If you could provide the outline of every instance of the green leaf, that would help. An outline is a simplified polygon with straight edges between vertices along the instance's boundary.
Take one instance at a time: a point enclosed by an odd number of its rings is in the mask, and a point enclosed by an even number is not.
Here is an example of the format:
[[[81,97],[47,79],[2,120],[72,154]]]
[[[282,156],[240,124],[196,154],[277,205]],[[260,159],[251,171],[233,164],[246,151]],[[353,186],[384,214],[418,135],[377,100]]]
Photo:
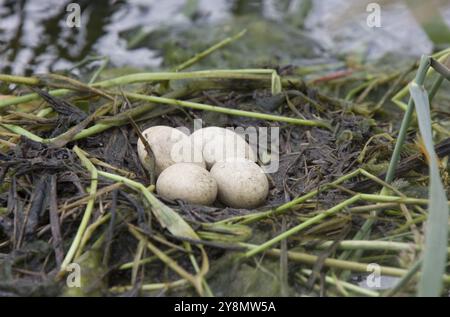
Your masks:
[[[420,132],[424,142],[426,152],[429,159],[429,170],[430,178],[429,193],[428,220],[426,226],[425,248],[423,254],[422,275],[418,287],[418,296],[440,296],[443,285],[442,277],[445,271],[447,256],[448,232],[449,210],[445,191],[440,176],[438,162],[433,143],[431,123],[430,107],[428,95],[424,88],[413,82],[410,87],[410,92],[415,104],[419,125]]]

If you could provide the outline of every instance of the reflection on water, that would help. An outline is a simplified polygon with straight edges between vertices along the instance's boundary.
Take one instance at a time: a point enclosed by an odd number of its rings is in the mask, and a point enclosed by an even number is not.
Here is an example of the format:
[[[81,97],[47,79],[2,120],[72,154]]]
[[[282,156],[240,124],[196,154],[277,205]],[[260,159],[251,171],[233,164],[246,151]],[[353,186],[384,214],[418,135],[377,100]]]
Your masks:
[[[252,16],[256,19],[290,25],[297,28],[305,27],[307,33],[328,50],[334,53],[339,53],[357,50],[363,51],[370,57],[377,58],[389,51],[402,52],[415,56],[432,51],[432,44],[417,23],[403,1],[379,1],[383,8],[382,15],[383,27],[379,29],[369,29],[365,23],[367,14],[364,0],[234,0],[157,0],[153,1],[139,0],[118,1],[108,0],[85,1],[37,0],[0,0],[0,72],[5,73],[24,74],[35,73],[65,69],[91,55],[108,56],[113,66],[130,66],[143,69],[160,67],[163,59],[159,41],[172,41],[170,29],[187,30],[205,29],[225,22],[229,24],[243,16]],[[80,4],[82,11],[81,28],[68,28],[65,22],[67,17],[66,6],[72,2]],[[165,39],[149,39],[148,35],[160,29],[170,30]],[[445,0],[440,9],[446,19],[450,22],[450,6]],[[283,43],[275,43],[279,50],[283,50]],[[311,11],[305,11],[309,2],[312,2]],[[309,13],[304,22],[301,15],[305,12]],[[223,38],[227,35],[224,29]]]
[[[0,68],[2,72],[21,73],[28,73],[32,70],[36,72],[41,72],[51,69],[63,68],[82,59],[94,50],[95,42],[104,34],[106,25],[110,23],[110,17],[118,6],[104,0],[96,1],[79,1],[80,5],[86,8],[83,12],[81,28],[67,28],[66,23],[66,6],[70,1],[47,0],[43,1],[0,1],[0,40],[2,44],[0,51]]]

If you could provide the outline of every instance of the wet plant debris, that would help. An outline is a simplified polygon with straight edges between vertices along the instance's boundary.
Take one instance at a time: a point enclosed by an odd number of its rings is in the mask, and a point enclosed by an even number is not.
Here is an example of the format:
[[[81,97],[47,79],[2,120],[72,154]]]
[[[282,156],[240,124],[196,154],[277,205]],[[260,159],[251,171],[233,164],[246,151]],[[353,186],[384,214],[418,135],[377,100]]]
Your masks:
[[[0,296],[116,296],[120,295],[247,296],[327,296],[440,295],[449,291],[450,272],[446,261],[430,262],[430,258],[448,259],[448,241],[435,235],[448,227],[449,187],[450,123],[447,109],[450,102],[444,88],[448,88],[450,50],[446,49],[417,61],[386,69],[373,62],[347,60],[324,62],[305,73],[306,67],[289,65],[265,65],[259,68],[189,70],[205,58],[246,36],[246,31],[240,31],[165,71],[129,72],[113,77],[101,67],[78,78],[74,73],[19,76],[0,74],[2,93],[0,97]],[[190,204],[185,201],[164,199],[156,193],[154,165],[143,166],[136,149],[142,131],[153,126],[183,127],[192,132],[198,119],[204,126],[269,129],[274,133],[258,156],[258,163],[277,165],[268,174],[269,194],[264,204],[254,210],[228,207],[217,201],[210,206]],[[364,283],[371,263],[377,263],[383,284],[390,280],[393,285],[373,289]],[[439,240],[435,250],[429,250],[429,242]],[[430,264],[440,268],[438,273],[429,271]],[[419,272],[429,278],[424,282]]]

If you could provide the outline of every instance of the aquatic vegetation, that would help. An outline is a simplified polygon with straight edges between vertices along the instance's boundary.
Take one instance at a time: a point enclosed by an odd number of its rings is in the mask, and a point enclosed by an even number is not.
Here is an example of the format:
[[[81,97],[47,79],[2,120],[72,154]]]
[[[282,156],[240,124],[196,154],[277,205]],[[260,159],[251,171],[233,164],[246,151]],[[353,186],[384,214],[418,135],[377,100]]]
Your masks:
[[[87,295],[150,294],[255,296],[314,295],[371,297],[405,295],[438,296],[449,290],[450,276],[448,261],[450,122],[447,110],[450,50],[444,49],[419,61],[389,56],[377,61],[362,58],[356,54],[286,65],[293,55],[314,58],[317,45],[300,36],[302,20],[286,27],[272,21],[250,21],[242,17],[243,30],[238,22],[224,34],[220,27],[206,30],[215,40],[207,45],[193,41],[198,36],[179,29],[172,36],[184,36],[193,43],[189,50],[176,50],[177,41],[154,42],[164,54],[164,69],[140,71],[107,67],[107,59],[84,60],[81,65],[94,64],[82,77],[70,72],[21,75],[0,74],[3,94],[0,101],[0,294],[33,295]],[[192,129],[197,118],[209,126],[278,128],[277,151],[272,151],[272,138],[259,153],[259,165],[278,159],[278,169],[267,174],[269,189],[266,201],[254,208],[231,208],[218,201],[208,206],[160,196],[155,189],[155,162],[140,160],[136,145],[147,128],[159,125]],[[393,284],[385,289],[357,283],[355,278],[365,278],[370,272],[379,272],[380,278],[393,277]],[[151,38],[168,36],[168,30],[162,28],[159,32],[141,33],[128,44],[134,47]],[[285,53],[274,59],[262,49],[256,53],[255,47],[271,47],[290,40]],[[84,268],[80,279],[74,278],[77,265]],[[292,51],[302,40],[306,44],[297,52]],[[230,172],[224,171],[222,177],[226,180]]]

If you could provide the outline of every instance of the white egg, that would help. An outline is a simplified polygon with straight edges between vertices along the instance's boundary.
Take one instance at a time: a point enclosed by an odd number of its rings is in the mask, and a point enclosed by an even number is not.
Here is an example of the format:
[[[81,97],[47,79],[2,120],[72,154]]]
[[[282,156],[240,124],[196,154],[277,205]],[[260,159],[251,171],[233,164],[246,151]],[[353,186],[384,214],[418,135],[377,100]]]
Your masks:
[[[216,200],[217,192],[217,183],[207,170],[197,165],[190,163],[177,163],[170,166],[161,173],[157,181],[156,186],[157,193],[162,197],[171,200],[182,200],[191,204],[206,205],[211,205]]]
[[[208,170],[217,162],[223,161],[227,159],[234,158],[244,158],[252,161],[256,161],[256,156],[253,150],[247,142],[241,136],[236,133],[229,131],[229,133],[224,133],[215,135],[210,141],[206,142],[203,148],[203,156],[206,163]]]
[[[255,163],[249,160],[240,158],[236,158],[218,162],[213,166],[210,172],[217,184],[218,188],[218,197],[221,202],[228,206],[236,208],[245,208],[249,209],[257,207],[264,204],[268,194],[269,188],[268,180],[262,168]]]
[[[234,133],[231,130],[219,127],[207,127],[205,128],[199,129],[193,132],[190,136],[190,137],[196,145],[201,147],[202,151],[206,143],[212,140],[215,136],[227,133]]]
[[[158,175],[164,170],[175,163],[171,156],[172,147],[179,142],[188,139],[188,136],[179,130],[168,126],[153,126],[143,131],[142,133],[149,145],[155,157],[155,174]],[[148,167],[148,154],[142,141],[139,138],[137,145],[138,155],[143,165]]]
[[[198,165],[203,168],[206,168],[206,164],[203,156],[201,147],[195,144],[194,140],[188,137],[188,138],[182,140],[173,145],[171,151],[170,155],[172,160],[176,163],[193,163]]]

